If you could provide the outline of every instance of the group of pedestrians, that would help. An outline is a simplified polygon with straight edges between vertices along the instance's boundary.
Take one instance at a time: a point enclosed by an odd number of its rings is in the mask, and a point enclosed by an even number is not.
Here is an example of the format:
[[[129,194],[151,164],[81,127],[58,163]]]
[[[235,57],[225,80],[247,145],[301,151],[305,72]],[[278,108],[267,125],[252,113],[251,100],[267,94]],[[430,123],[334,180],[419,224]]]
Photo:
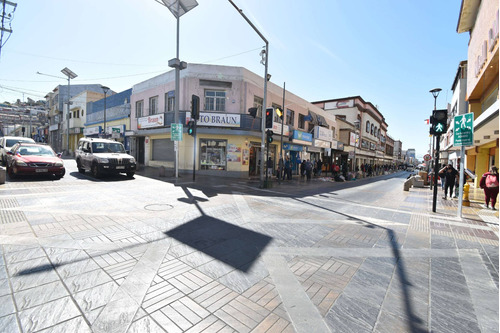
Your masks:
[[[491,209],[496,211],[495,207],[499,190],[499,178],[498,169],[496,166],[492,166],[489,171],[483,174],[480,180],[479,187],[484,190],[485,202],[484,208],[490,208],[490,201],[491,203]],[[443,199],[448,199],[448,193],[450,198],[458,196],[454,191],[455,186],[458,190],[459,182],[459,171],[449,164],[439,170],[438,176],[441,178],[441,183],[444,190],[444,194]],[[466,177],[464,177],[464,185],[466,181]]]

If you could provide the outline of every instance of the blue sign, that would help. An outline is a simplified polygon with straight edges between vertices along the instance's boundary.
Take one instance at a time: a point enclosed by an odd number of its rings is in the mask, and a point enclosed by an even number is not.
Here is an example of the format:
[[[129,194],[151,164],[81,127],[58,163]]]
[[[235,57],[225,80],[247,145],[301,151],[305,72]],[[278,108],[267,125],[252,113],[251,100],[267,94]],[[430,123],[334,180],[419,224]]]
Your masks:
[[[311,133],[304,132],[296,130],[294,130],[293,133],[293,139],[305,141],[312,142],[313,137]]]
[[[297,151],[303,151],[303,147],[302,146],[288,143],[283,143],[283,148],[284,150]]]

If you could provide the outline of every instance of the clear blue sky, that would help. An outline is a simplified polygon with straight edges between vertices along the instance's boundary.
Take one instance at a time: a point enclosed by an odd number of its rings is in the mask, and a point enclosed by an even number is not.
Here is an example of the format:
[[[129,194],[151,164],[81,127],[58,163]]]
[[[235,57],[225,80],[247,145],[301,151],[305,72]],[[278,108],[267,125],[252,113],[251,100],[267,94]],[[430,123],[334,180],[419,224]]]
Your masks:
[[[358,95],[377,106],[386,119],[390,136],[403,142],[403,149],[415,148],[419,157],[425,154],[429,146],[428,126],[424,122],[433,109],[434,99],[428,90],[438,87],[443,89],[437,101],[437,108],[445,108],[451,100],[451,86],[460,61],[467,59],[468,34],[456,34],[461,0],[379,0],[318,0],[300,1],[278,0],[233,0],[270,42],[269,71],[275,84],[282,85],[285,81],[287,90],[309,101],[313,101]],[[67,66],[79,76],[71,82],[78,84],[102,83],[118,93],[137,83],[169,70],[168,60],[175,57],[176,20],[169,10],[153,0],[74,0],[68,1],[46,0],[17,0],[18,5],[12,21],[12,34],[1,50],[0,65],[0,101],[14,101],[25,98],[41,99],[58,84],[67,84],[66,80],[37,75],[37,72],[64,77],[59,71]],[[198,0],[199,5],[181,18],[180,37],[180,59],[186,62],[241,66],[263,76],[265,67],[260,64],[259,52],[264,43],[227,0]]]

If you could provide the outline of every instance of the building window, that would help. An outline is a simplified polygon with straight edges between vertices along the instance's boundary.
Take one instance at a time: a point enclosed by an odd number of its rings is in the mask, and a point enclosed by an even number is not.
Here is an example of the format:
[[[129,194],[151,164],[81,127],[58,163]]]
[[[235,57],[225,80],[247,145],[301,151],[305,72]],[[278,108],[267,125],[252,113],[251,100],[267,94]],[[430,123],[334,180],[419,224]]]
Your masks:
[[[370,122],[368,121],[366,121],[366,132],[369,133],[370,133]]]
[[[139,101],[137,101],[135,107],[136,105],[136,118],[139,118],[143,116],[143,100]]]
[[[225,91],[220,91],[206,90],[205,93],[205,110],[208,111],[225,111],[225,107],[226,93]]]
[[[371,129],[370,134],[373,135],[374,127],[373,123],[371,126]]]
[[[378,131],[377,127],[374,127],[374,134],[373,132],[374,136],[378,137],[377,136],[377,129]]]
[[[281,123],[281,120],[276,111],[275,113],[274,111],[273,122]],[[282,110],[282,107],[280,105],[273,103],[272,102],[272,106],[274,110],[278,109]]]
[[[156,97],[151,97],[149,100],[149,115],[153,115],[158,113],[158,96],[154,96]]]
[[[286,124],[292,126],[294,125],[294,111],[289,109],[287,109],[286,120]]]
[[[299,114],[298,117],[298,128],[301,129],[305,129],[305,119],[304,121],[305,116],[303,114]]]
[[[256,117],[262,117],[263,99],[257,96],[254,96],[253,108],[254,107],[258,108],[257,109]]]
[[[227,170],[226,161],[226,154],[227,140],[204,139],[200,139],[200,170]]]
[[[174,111],[175,105],[175,91],[170,91],[166,93],[165,94],[165,112]]]

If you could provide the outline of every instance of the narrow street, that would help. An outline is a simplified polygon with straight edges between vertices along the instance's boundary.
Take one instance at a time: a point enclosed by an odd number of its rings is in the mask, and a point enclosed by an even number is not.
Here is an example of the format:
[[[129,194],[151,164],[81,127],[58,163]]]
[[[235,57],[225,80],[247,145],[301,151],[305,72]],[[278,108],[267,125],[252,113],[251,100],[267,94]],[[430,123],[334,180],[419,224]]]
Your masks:
[[[427,188],[402,191],[408,173],[404,172],[343,183],[335,183],[320,180],[283,182],[267,189],[258,189],[258,182],[198,175],[195,182],[189,174],[176,179],[143,176],[140,171],[132,180],[123,175],[95,179],[89,173],[79,174],[74,160],[65,160],[67,172],[63,179],[9,179],[0,188],[0,241],[2,257],[0,264],[0,332],[431,332],[498,332],[498,216],[493,211],[476,213],[480,209],[468,208],[475,214],[458,219],[452,201],[438,201],[438,213],[432,213],[432,192]]]

